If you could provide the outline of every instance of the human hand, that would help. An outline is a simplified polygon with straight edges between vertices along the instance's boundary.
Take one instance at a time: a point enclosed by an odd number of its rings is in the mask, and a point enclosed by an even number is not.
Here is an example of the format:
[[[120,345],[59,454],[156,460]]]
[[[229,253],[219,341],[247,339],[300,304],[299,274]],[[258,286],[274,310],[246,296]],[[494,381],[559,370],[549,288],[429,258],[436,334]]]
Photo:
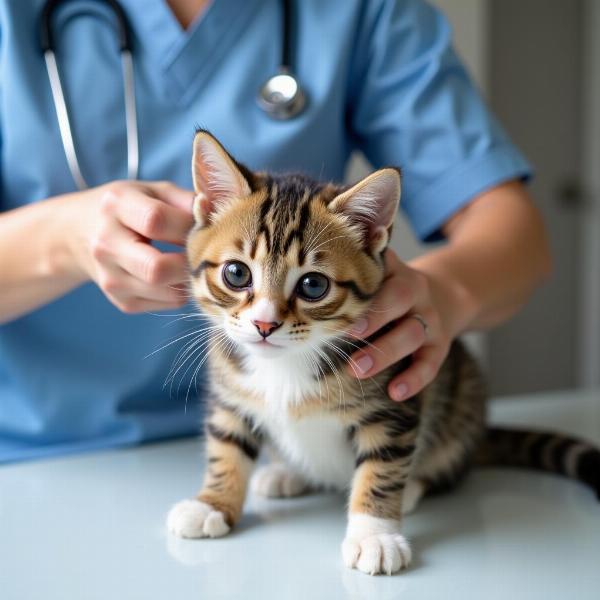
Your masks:
[[[193,223],[192,210],[193,193],[166,182],[143,182],[119,181],[67,196],[64,205],[69,223],[65,231],[74,266],[83,280],[92,279],[116,307],[127,313],[173,309],[185,304],[186,259],[182,253],[162,252],[151,245],[152,240],[182,245]]]
[[[364,316],[357,321],[349,333],[359,339],[366,339],[388,324],[391,328],[362,349],[354,353],[348,367],[349,373],[361,379],[372,376],[407,356],[412,354],[412,364],[403,372],[393,378],[388,387],[388,393],[393,400],[405,400],[415,395],[434,379],[448,353],[452,336],[448,334],[441,308],[440,295],[437,285],[429,276],[402,263],[393,251],[388,249],[385,256],[385,279],[382,287],[373,300],[370,308]]]

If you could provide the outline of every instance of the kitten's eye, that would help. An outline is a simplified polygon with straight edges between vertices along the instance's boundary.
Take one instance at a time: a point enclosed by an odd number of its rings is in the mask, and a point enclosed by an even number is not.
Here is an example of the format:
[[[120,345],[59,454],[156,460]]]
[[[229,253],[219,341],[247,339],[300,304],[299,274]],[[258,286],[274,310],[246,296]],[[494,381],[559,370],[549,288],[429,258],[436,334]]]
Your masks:
[[[231,288],[235,290],[249,287],[252,282],[251,272],[247,265],[241,262],[229,262],[224,266],[222,274],[224,282]]]
[[[329,289],[329,279],[320,273],[309,273],[301,277],[296,287],[296,293],[304,299],[311,301],[319,300],[325,296]]]

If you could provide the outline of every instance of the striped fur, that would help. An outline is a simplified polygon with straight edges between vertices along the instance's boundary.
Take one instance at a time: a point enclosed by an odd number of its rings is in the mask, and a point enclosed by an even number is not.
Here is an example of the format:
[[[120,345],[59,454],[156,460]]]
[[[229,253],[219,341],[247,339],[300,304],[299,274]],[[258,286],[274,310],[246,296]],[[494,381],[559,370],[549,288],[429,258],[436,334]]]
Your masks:
[[[460,342],[455,341],[435,381],[416,397],[401,403],[391,402],[384,391],[391,379],[408,365],[409,357],[370,379],[359,381],[344,371],[351,353],[370,341],[349,337],[345,329],[366,311],[384,278],[382,253],[388,241],[400,191],[398,172],[386,168],[350,188],[318,183],[299,175],[278,176],[251,172],[238,164],[207,131],[197,134],[194,156],[197,225],[189,235],[187,247],[192,291],[198,303],[218,328],[209,355],[213,399],[206,423],[208,469],[199,500],[220,513],[229,527],[239,518],[250,472],[264,442],[314,486],[349,488],[350,526],[343,553],[347,564],[374,573],[406,566],[410,556],[407,544],[399,533],[405,489],[435,492],[454,486],[475,462],[539,468],[581,480],[599,493],[600,452],[584,443],[557,435],[485,429],[485,382],[477,366]],[[319,273],[329,280],[328,292],[316,301],[303,298],[298,283],[309,273]],[[224,280],[223,266],[232,261],[244,263],[251,271],[251,281],[244,288],[234,288]],[[359,554],[363,544],[381,544],[381,563],[371,563]],[[252,321],[276,324],[274,332],[264,339]],[[282,472],[280,463],[272,476]]]

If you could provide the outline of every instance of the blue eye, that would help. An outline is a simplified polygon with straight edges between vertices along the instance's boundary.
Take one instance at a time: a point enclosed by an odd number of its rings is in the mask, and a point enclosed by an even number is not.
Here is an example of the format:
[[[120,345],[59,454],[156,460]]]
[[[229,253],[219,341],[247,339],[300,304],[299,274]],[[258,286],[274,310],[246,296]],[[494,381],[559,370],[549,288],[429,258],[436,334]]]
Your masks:
[[[308,273],[300,278],[297,284],[296,289],[297,295],[306,300],[313,301],[319,300],[325,296],[329,289],[329,279],[320,273]]]
[[[227,286],[235,290],[244,289],[250,286],[252,282],[251,272],[247,265],[241,262],[229,262],[224,267],[222,273],[223,279]]]

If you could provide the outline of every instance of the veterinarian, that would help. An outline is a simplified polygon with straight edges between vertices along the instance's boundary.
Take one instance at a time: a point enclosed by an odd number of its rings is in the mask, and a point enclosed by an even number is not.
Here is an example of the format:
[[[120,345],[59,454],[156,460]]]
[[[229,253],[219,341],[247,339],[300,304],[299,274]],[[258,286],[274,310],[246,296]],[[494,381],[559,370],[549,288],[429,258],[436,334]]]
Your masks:
[[[72,0],[54,8],[48,22],[54,54],[47,54],[41,21],[46,0],[0,0],[0,120],[1,134],[0,229],[0,462],[138,443],[197,432],[202,407],[195,394],[184,409],[187,382],[171,392],[162,385],[182,341],[143,358],[191,329],[188,319],[160,318],[150,313],[179,314],[186,301],[186,262],[180,251],[191,223],[191,143],[195,123],[211,129],[234,154],[254,169],[299,170],[325,180],[342,180],[350,152],[360,149],[375,167],[398,164],[403,170],[402,208],[420,239],[448,241],[406,265],[391,253],[387,254],[388,278],[376,302],[393,310],[368,314],[355,325],[356,333],[366,337],[393,319],[396,325],[377,342],[382,352],[369,350],[356,356],[365,378],[410,353],[414,364],[391,384],[388,393],[396,401],[412,396],[432,380],[447,352],[451,339],[465,331],[489,328],[513,316],[551,268],[543,225],[524,185],[532,170],[485,106],[452,48],[449,25],[441,14],[421,0],[291,1],[285,27],[282,0],[120,0],[131,41],[130,59],[118,53],[122,39],[113,5],[99,0]],[[275,115],[267,103],[300,90],[301,96],[289,115]],[[264,89],[282,65],[292,70],[282,89]]]

